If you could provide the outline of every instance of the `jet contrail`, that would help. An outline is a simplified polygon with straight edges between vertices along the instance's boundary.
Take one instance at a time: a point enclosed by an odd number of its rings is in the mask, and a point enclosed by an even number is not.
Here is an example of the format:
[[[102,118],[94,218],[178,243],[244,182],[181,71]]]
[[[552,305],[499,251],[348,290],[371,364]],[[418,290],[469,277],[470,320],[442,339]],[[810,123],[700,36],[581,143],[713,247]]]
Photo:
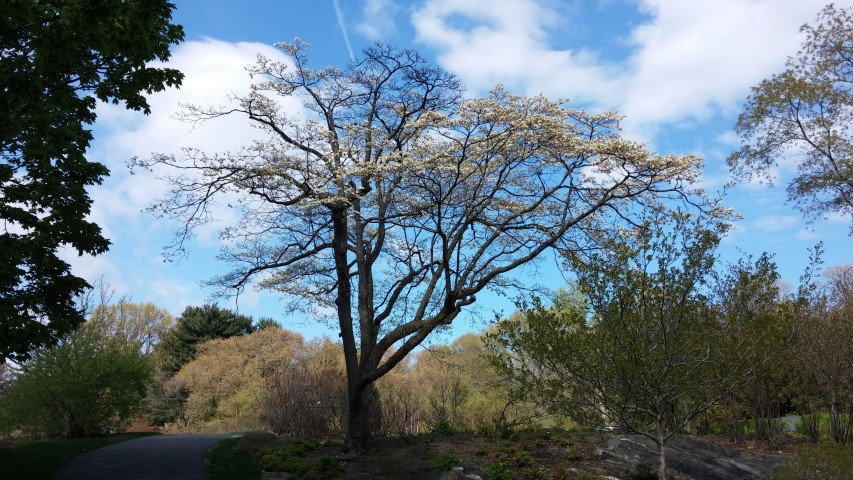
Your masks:
[[[343,15],[338,0],[332,0],[336,15],[338,23],[344,39],[351,61],[355,61],[355,59],[346,28],[345,27]]]

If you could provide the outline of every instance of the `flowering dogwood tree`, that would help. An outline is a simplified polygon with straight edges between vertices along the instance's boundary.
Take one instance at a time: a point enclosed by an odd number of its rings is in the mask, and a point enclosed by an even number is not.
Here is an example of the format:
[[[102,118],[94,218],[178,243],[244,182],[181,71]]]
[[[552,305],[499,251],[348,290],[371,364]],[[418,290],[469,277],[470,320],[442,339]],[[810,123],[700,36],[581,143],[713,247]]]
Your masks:
[[[689,187],[698,175],[699,159],[691,156],[661,156],[618,136],[618,117],[612,114],[591,115],[543,97],[515,96],[498,87],[483,98],[464,100],[459,80],[411,51],[378,44],[345,69],[309,67],[304,42],[277,45],[293,60],[284,64],[261,57],[251,73],[262,80],[231,108],[188,107],[185,116],[196,121],[241,114],[269,135],[237,152],[211,154],[189,149],[181,155],[161,154],[135,161],[138,166],[161,169],[164,165],[182,173],[170,176],[171,191],[153,210],[183,220],[175,246],[179,250],[195,228],[211,219],[213,203],[225,195],[240,213],[240,221],[224,230],[222,258],[234,268],[211,283],[236,293],[252,284],[335,311],[346,362],[348,398],[347,448],[362,449],[369,441],[373,382],[382,377],[435,330],[448,325],[486,288],[516,285],[510,274],[554,246],[574,251],[593,247],[602,234],[646,208],[661,208],[666,198],[709,205]],[[298,116],[287,115],[276,100],[282,97],[301,98],[306,109]]]

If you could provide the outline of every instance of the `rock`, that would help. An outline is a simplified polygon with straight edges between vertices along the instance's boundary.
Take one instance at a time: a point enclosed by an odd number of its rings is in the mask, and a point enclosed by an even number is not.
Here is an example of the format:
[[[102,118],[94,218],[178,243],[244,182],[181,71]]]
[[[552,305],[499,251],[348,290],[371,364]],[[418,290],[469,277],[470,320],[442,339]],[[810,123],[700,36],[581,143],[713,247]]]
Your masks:
[[[598,475],[576,468],[568,468],[567,472],[570,476],[571,479],[584,479],[595,478],[598,480],[621,480],[615,477],[603,475]]]
[[[667,442],[666,453],[667,470],[687,475],[695,480],[721,480],[737,478],[743,480],[764,480],[767,474],[778,469],[784,458],[780,455],[771,455],[759,457],[744,456],[738,450],[695,437],[690,436],[676,435]],[[639,435],[616,435],[607,444],[596,452],[622,476],[638,480],[652,480],[657,478],[657,449],[655,443],[646,437]]]
[[[439,480],[482,480],[481,476],[474,474],[466,474],[464,468],[459,466],[453,468],[449,471],[442,474],[439,478]]]

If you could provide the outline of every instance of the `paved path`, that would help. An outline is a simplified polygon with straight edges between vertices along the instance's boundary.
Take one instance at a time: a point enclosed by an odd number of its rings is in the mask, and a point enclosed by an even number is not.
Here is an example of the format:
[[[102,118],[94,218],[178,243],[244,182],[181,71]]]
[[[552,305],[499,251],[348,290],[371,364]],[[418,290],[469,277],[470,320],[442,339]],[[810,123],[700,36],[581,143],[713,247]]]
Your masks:
[[[107,446],[79,456],[61,468],[52,480],[208,480],[204,470],[203,457],[205,451],[219,441],[231,435],[156,435]]]

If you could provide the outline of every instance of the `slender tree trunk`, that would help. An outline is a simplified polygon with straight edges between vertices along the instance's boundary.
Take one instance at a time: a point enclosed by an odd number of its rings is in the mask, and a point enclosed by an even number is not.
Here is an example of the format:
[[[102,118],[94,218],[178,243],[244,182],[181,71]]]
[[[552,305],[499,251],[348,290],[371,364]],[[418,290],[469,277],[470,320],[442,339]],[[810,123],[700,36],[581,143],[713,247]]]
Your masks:
[[[658,480],[666,480],[667,476],[666,469],[665,446],[665,434],[663,426],[664,419],[659,419],[656,423],[656,441],[658,452]]]

